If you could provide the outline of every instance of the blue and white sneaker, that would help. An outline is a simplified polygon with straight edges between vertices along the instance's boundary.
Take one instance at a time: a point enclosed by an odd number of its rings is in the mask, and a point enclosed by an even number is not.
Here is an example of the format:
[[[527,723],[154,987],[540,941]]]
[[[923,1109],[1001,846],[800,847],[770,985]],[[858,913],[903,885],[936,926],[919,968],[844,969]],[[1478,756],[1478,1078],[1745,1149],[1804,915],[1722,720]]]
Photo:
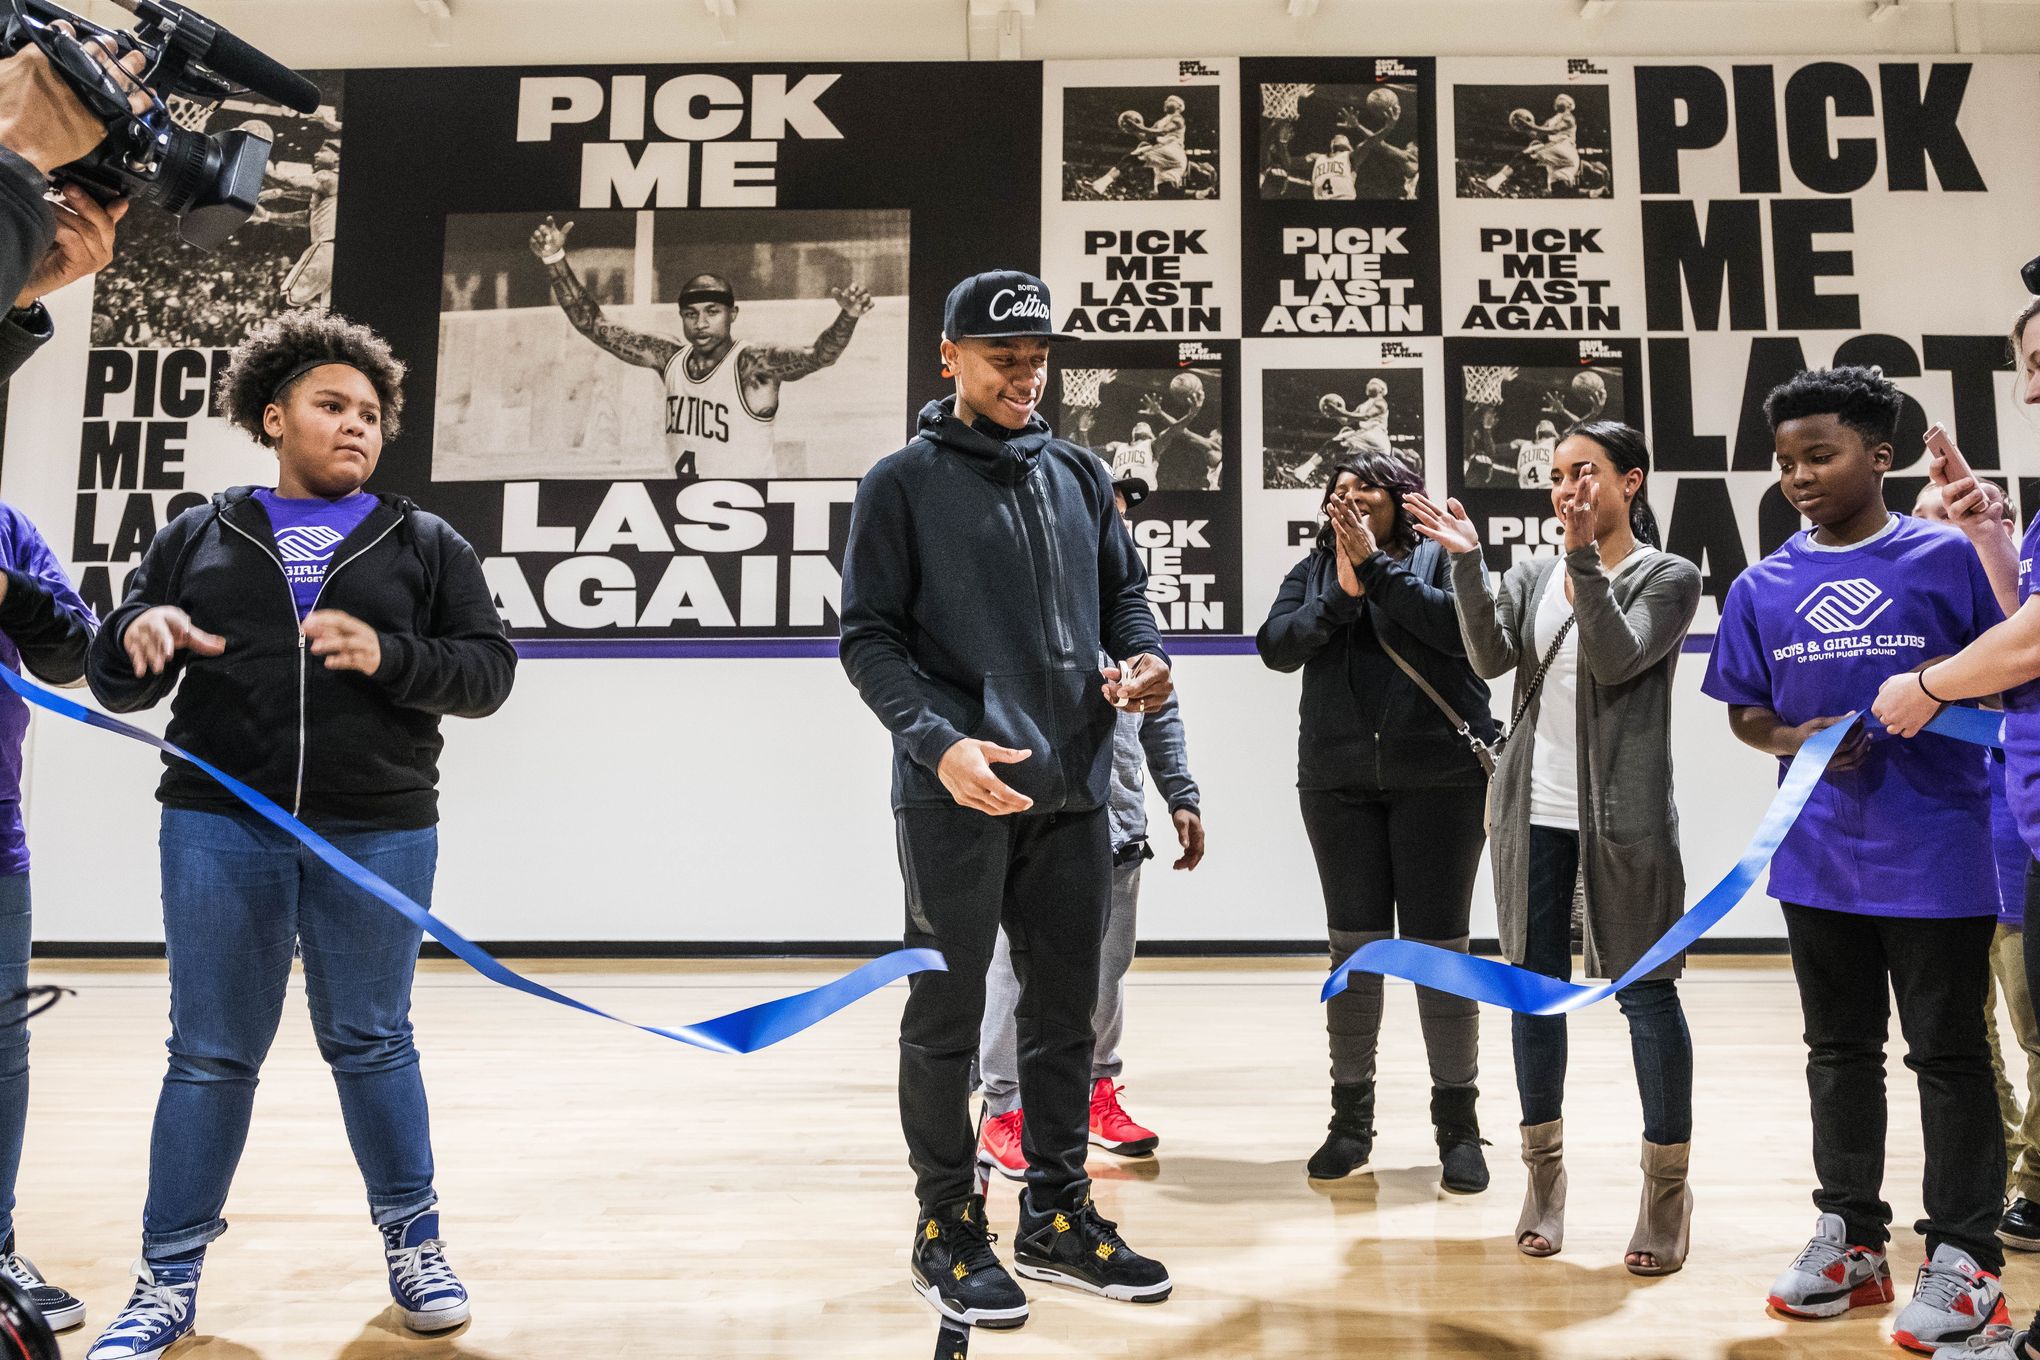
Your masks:
[[[429,1210],[405,1222],[382,1226],[391,1293],[397,1304],[404,1310],[408,1327],[421,1332],[436,1332],[456,1327],[470,1319],[469,1295],[442,1255],[445,1244],[438,1236],[439,1214]]]
[[[86,1314],[85,1305],[68,1291],[45,1280],[33,1263],[15,1251],[11,1233],[0,1245],[0,1274],[4,1274],[26,1293],[48,1327],[53,1331],[64,1331],[82,1324]]]
[[[152,1263],[139,1258],[133,1267],[137,1283],[127,1303],[87,1352],[87,1360],[156,1360],[194,1329],[196,1292],[203,1256],[186,1261]]]

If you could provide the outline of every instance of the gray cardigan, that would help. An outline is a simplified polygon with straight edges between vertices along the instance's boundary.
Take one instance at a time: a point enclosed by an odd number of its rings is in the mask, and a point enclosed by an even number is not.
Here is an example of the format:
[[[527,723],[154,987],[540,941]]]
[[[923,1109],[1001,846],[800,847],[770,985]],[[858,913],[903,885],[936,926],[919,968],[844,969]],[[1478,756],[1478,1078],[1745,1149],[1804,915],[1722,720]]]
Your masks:
[[[1584,942],[1588,977],[1616,978],[1682,916],[1685,907],[1670,745],[1673,671],[1683,638],[1697,610],[1702,581],[1694,564],[1661,551],[1612,582],[1603,574],[1595,548],[1578,549],[1563,560],[1573,585],[1579,662],[1578,711],[1581,862],[1585,891]],[[1454,598],[1467,654],[1478,675],[1491,679],[1516,670],[1514,708],[1541,658],[1530,636],[1540,598],[1561,559],[1544,557],[1520,561],[1503,576],[1497,596],[1478,551],[1453,555]],[[1510,962],[1523,962],[1528,908],[1528,849],[1533,749],[1540,696],[1532,701],[1504,747],[1493,782],[1491,846],[1501,945]],[[1647,976],[1675,978],[1684,966],[1681,955]]]

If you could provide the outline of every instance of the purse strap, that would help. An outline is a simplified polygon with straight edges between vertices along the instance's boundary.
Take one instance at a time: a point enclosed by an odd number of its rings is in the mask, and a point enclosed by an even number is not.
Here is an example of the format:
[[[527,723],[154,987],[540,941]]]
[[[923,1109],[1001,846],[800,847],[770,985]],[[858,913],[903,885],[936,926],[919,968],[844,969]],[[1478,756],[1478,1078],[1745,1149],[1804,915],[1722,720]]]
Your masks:
[[[1545,653],[1537,670],[1526,687],[1512,716],[1506,736],[1516,730],[1529,706],[1534,700],[1548,672],[1576,621],[1576,613],[1568,613]]]
[[[1375,629],[1375,639],[1393,662],[1434,704],[1444,718],[1469,746],[1487,747],[1487,743],[1473,734],[1473,730],[1459,714],[1430,683],[1389,642],[1379,627]],[[1544,677],[1554,662],[1559,660],[1559,651],[1577,619],[1577,614],[1567,614],[1557,633],[1544,650],[1544,659],[1538,665],[1516,706],[1516,716],[1510,719],[1510,731],[1501,733],[1501,740],[1506,740],[1524,718],[1536,696],[1536,692],[1544,686]],[[1496,747],[1502,742],[1495,742]]]

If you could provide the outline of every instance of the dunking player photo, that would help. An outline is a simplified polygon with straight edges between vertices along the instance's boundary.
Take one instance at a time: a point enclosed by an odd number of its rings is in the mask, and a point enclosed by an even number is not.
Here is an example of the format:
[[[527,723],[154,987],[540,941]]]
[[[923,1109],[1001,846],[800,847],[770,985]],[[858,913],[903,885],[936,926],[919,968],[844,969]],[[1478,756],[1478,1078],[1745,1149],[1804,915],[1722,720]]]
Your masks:
[[[1463,477],[1465,487],[1540,489],[1550,485],[1553,450],[1567,429],[1598,418],[1623,419],[1621,368],[1606,365],[1572,370],[1544,367],[1467,365],[1463,370]]]
[[[663,423],[676,478],[768,476],[773,470],[773,423],[779,408],[781,386],[834,364],[850,343],[858,321],[874,306],[871,291],[859,284],[831,290],[841,312],[809,347],[742,342],[732,334],[740,309],[731,283],[716,274],[698,274],[682,284],[677,301],[683,339],[634,330],[606,319],[602,307],[579,280],[565,253],[573,222],[560,225],[550,215],[531,233],[530,249],[547,268],[553,297],[579,333],[624,362],[658,372],[664,385]]]
[[[96,277],[91,299],[93,343],[148,348],[227,349],[284,306],[329,306],[337,228],[344,116],[343,77],[337,72],[313,73],[321,95],[316,109],[307,115],[252,96],[233,96],[211,106],[171,97],[169,115],[180,127],[213,135],[238,130],[271,143],[268,169],[248,223],[213,253],[201,251],[180,239],[174,215],[136,212],[123,221],[114,261]]]
[[[284,297],[292,307],[329,307],[331,298],[339,182],[340,148],[337,140],[326,140],[315,150],[310,164],[272,159],[265,173],[265,185],[251,221],[306,227],[310,242],[292,266],[283,281]],[[244,125],[258,135],[273,137],[264,123]],[[329,123],[329,131],[338,133],[338,123]]]
[[[1072,88],[1064,90],[1064,199],[1123,199],[1212,198],[1219,193],[1218,144],[1218,86],[1186,86],[1156,98],[1160,91],[1150,87]]]
[[[1369,87],[1352,85],[1264,84],[1260,184],[1263,199],[1295,198],[1328,201],[1401,199],[1417,197],[1420,177],[1416,135],[1416,101],[1413,87],[1386,84]]]
[[[1060,418],[1074,441],[1092,448],[1110,467],[1115,481],[1136,477],[1152,491],[1214,491],[1222,488],[1224,452],[1221,412],[1221,373],[1213,367],[1184,370],[1072,369],[1061,372]]]
[[[1610,190],[1608,138],[1608,98],[1605,86],[1582,86],[1574,89],[1516,86],[1457,86],[1454,90],[1460,197],[1606,197]],[[1532,110],[1534,106],[1550,110],[1541,120]]]
[[[1365,454],[1395,454],[1420,470],[1422,464],[1421,369],[1386,369],[1372,371],[1332,370],[1269,371],[1263,377],[1264,488],[1271,489],[1317,488],[1332,468],[1354,456]]]

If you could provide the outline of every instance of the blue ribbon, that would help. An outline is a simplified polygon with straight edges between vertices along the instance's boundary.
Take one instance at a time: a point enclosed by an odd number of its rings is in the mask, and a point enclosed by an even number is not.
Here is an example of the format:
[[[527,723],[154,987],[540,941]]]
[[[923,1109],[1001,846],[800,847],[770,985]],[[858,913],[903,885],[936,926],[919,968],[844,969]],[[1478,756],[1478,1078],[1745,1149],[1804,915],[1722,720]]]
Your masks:
[[[1678,955],[1718,923],[1748,894],[1797,820],[1833,757],[1858,722],[1849,720],[1826,728],[1807,741],[1795,756],[1756,833],[1734,867],[1619,978],[1600,986],[1582,986],[1497,961],[1402,939],[1381,940],[1366,945],[1335,966],[1324,984],[1320,1000],[1327,1001],[1347,988],[1350,973],[1360,971],[1402,978],[1418,985],[1532,1015],[1561,1015],[1604,1000]],[[1976,745],[2000,746],[2001,714],[1948,706],[1929,723],[1926,730]]]
[[[753,1052],[795,1035],[897,979],[920,971],[947,971],[940,952],[924,948],[898,950],[868,962],[848,974],[822,986],[696,1023],[672,1028],[634,1023],[533,981],[513,971],[406,895],[348,856],[259,791],[158,736],[42,688],[0,664],[0,681],[31,705],[90,726],[138,741],[185,761],[203,771],[253,811],[300,842],[345,879],[398,912],[483,976],[505,987],[661,1037],[708,1050],[738,1054]]]

